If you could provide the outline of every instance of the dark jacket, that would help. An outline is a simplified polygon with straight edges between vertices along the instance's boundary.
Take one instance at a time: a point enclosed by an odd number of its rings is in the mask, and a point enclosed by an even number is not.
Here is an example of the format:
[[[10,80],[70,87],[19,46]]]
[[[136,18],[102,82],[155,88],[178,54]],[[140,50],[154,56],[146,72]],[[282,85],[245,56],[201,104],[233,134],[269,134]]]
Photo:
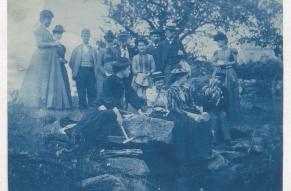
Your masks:
[[[127,79],[121,79],[115,75],[112,75],[105,79],[103,86],[103,90],[102,99],[106,104],[107,105],[112,107],[110,108],[116,107],[120,109],[125,109],[125,105],[127,102],[131,104],[135,109],[141,108],[145,103],[145,100],[137,96],[136,92],[135,92],[131,86],[131,85]]]
[[[74,49],[71,56],[70,60],[69,65],[72,70],[72,75],[74,79],[77,75],[78,74],[81,63],[82,52],[83,50],[83,45],[80,45]],[[94,69],[95,75],[97,71],[97,53],[95,49],[90,46],[89,47],[89,52],[92,57],[93,61]]]
[[[152,55],[154,59],[156,67],[156,71],[163,71],[162,64],[162,58],[161,60],[162,50],[160,44],[159,42],[159,44],[155,46],[153,45],[148,46],[147,51],[147,53]]]
[[[107,110],[99,111],[97,107],[91,107],[83,116],[82,118],[75,127],[66,131],[68,134],[73,136],[75,140],[75,143],[79,144],[81,152],[83,151],[87,151],[93,148],[96,149],[96,147],[104,149],[106,145],[110,146],[110,143],[108,141],[108,136],[121,136],[122,134],[118,126],[116,114],[111,110]]]
[[[65,46],[61,44],[61,45],[57,47],[57,53],[59,58],[61,58],[65,60],[66,47]],[[63,64],[65,64],[65,62],[60,62]]]
[[[181,50],[184,54],[185,55],[186,53],[183,45],[179,39],[174,39],[171,44],[166,38],[161,44],[160,46],[161,56],[161,66],[164,71],[167,66],[175,67],[174,66],[180,62],[178,61],[182,58],[178,55],[179,50]]]
[[[129,55],[130,62],[131,60],[132,62],[133,57],[138,53],[135,47],[129,46],[127,46],[128,51]],[[118,57],[121,57],[121,52],[120,47],[119,45],[116,49],[116,50]]]

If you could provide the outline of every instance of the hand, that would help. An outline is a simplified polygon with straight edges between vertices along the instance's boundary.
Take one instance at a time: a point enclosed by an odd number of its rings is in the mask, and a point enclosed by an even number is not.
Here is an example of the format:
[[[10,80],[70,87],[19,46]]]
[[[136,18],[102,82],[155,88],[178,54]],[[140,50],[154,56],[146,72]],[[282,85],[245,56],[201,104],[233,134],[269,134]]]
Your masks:
[[[226,64],[224,65],[232,65],[236,63],[233,61],[229,61],[224,63]]]
[[[184,55],[183,51],[181,50],[179,50],[178,53],[179,57],[180,56]]]
[[[103,105],[102,105],[98,107],[98,110],[101,111],[108,109]]]
[[[67,61],[63,58],[59,58],[60,62],[65,64]]]
[[[58,41],[54,41],[53,43],[52,41],[52,47],[56,47],[61,45],[60,44]]]
[[[202,118],[204,121],[208,121],[210,119],[210,115],[206,112],[203,112],[202,114]]]
[[[215,63],[218,65],[224,65],[226,63],[224,61],[220,60],[219,60]]]
[[[143,115],[141,116],[146,116],[146,113],[143,112],[142,109],[138,109],[138,114]]]
[[[117,119],[116,119],[118,124],[121,126],[122,126],[123,120],[121,115],[119,111],[115,106],[113,109],[114,113],[115,112]]]
[[[203,113],[203,107],[201,106],[196,106],[196,109],[201,113]]]

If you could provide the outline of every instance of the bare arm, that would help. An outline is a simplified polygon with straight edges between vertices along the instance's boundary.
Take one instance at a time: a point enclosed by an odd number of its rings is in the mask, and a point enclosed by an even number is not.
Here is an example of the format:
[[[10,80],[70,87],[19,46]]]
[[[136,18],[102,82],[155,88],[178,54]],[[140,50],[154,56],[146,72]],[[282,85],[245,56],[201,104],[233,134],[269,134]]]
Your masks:
[[[217,66],[218,64],[217,63],[218,59],[217,55],[217,51],[215,51],[212,57],[209,61],[210,62],[214,65]]]
[[[237,50],[233,48],[232,50],[231,48],[231,55],[233,59],[232,61],[227,61],[229,62],[225,63],[226,66],[231,65],[233,65],[237,63],[237,59],[238,51]]]

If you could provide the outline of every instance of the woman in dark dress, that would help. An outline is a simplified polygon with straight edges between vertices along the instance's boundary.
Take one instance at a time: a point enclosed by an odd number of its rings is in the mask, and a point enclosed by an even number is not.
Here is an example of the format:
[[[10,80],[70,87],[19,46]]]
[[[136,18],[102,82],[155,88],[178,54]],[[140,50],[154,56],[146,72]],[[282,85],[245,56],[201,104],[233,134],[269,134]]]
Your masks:
[[[175,170],[176,169],[174,185],[173,190],[187,190],[199,191],[204,189],[206,185],[205,182],[205,177],[207,174],[207,167],[209,160],[211,156],[211,139],[212,135],[209,123],[210,123],[209,119],[205,118],[203,113],[197,110],[195,113],[186,111],[188,107],[186,102],[181,99],[178,92],[177,94],[175,88],[171,87],[168,91],[167,99],[168,103],[168,108],[170,111],[167,118],[175,123],[173,131],[173,140],[174,154],[176,162]]]
[[[67,62],[67,60],[65,58],[66,48],[63,44],[59,43],[59,45],[57,48],[57,52],[59,60],[61,67],[61,72],[64,80],[65,86],[66,91],[70,106],[71,108],[72,106],[72,100],[70,87],[69,80],[67,72],[65,65]],[[63,32],[65,32],[65,31],[62,25],[56,25],[54,29],[53,30],[53,34],[54,38],[56,41],[60,41],[62,37]]]

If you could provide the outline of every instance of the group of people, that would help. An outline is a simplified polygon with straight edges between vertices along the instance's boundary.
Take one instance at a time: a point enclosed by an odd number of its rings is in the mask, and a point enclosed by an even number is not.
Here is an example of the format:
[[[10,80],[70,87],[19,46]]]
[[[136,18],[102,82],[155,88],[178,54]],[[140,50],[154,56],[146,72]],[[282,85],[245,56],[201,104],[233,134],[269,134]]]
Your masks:
[[[92,104],[97,112],[110,109],[117,116],[115,120],[120,121],[120,114],[115,110],[127,110],[129,105],[138,110],[147,105],[147,90],[153,87],[158,79],[162,79],[164,87],[179,86],[180,81],[187,81],[189,74],[189,68],[182,64],[186,54],[185,50],[177,35],[177,28],[173,25],[167,25],[164,39],[161,31],[155,30],[151,32],[150,44],[145,37],[136,39],[136,47],[130,46],[128,41],[130,36],[127,32],[121,32],[116,38],[112,31],[107,31],[104,37],[105,45],[97,50],[90,45],[90,29],[84,29],[80,32],[83,43],[74,49],[68,62],[65,58],[66,48],[60,42],[62,35],[65,31],[62,25],[56,25],[51,34],[48,29],[54,16],[50,10],[43,10],[40,14],[40,25],[35,31],[37,49],[34,53],[29,67],[20,90],[18,101],[28,107],[64,110],[73,108],[69,80],[65,65],[68,63],[72,71],[72,76],[77,88],[79,109],[85,112]],[[221,89],[220,102],[207,101],[200,104],[204,109],[197,107],[200,114],[207,112],[211,114],[213,135],[215,139],[219,122],[226,142],[231,139],[229,132],[229,122],[237,120],[239,104],[237,77],[235,70],[238,51],[227,46],[228,40],[225,34],[219,32],[214,38],[220,48],[215,52],[211,61],[214,66],[213,78],[217,80]],[[193,143],[192,139],[199,139],[193,137],[198,131],[189,130],[193,124],[189,118],[193,118],[191,112],[185,112],[181,106],[181,103],[168,100],[167,108],[170,112],[169,119],[175,122],[174,139],[176,145],[177,157],[187,161],[188,154],[182,155],[183,151],[187,152],[195,147],[189,147],[187,143]],[[206,137],[200,137],[202,143]],[[210,151],[203,154],[208,156]],[[107,118],[111,120],[113,115]]]
[[[83,29],[81,32],[82,44],[75,48],[72,53],[68,62],[65,58],[66,48],[60,41],[65,30],[62,25],[56,25],[51,34],[48,29],[54,16],[50,10],[45,10],[40,13],[40,25],[35,31],[35,35],[37,43],[37,49],[34,53],[29,67],[24,78],[19,97],[19,101],[25,105],[30,107],[63,110],[72,108],[72,101],[69,81],[65,65],[68,63],[72,71],[72,76],[76,83],[80,109],[85,110],[94,100],[103,96],[103,84],[105,79],[113,74],[113,68],[121,58],[126,58],[130,64],[130,71],[129,82],[139,97],[146,98],[146,89],[153,85],[151,75],[155,72],[160,72],[164,74],[166,84],[170,86],[171,80],[171,72],[179,61],[180,57],[186,53],[181,42],[175,38],[176,29],[175,26],[168,26],[165,34],[166,40],[161,40],[162,35],[161,31],[157,30],[151,32],[151,44],[149,44],[147,38],[137,38],[135,47],[129,45],[130,34],[126,32],[120,32],[116,38],[112,31],[107,31],[104,37],[105,42],[105,46],[97,50],[89,44],[90,38],[90,29]]]

